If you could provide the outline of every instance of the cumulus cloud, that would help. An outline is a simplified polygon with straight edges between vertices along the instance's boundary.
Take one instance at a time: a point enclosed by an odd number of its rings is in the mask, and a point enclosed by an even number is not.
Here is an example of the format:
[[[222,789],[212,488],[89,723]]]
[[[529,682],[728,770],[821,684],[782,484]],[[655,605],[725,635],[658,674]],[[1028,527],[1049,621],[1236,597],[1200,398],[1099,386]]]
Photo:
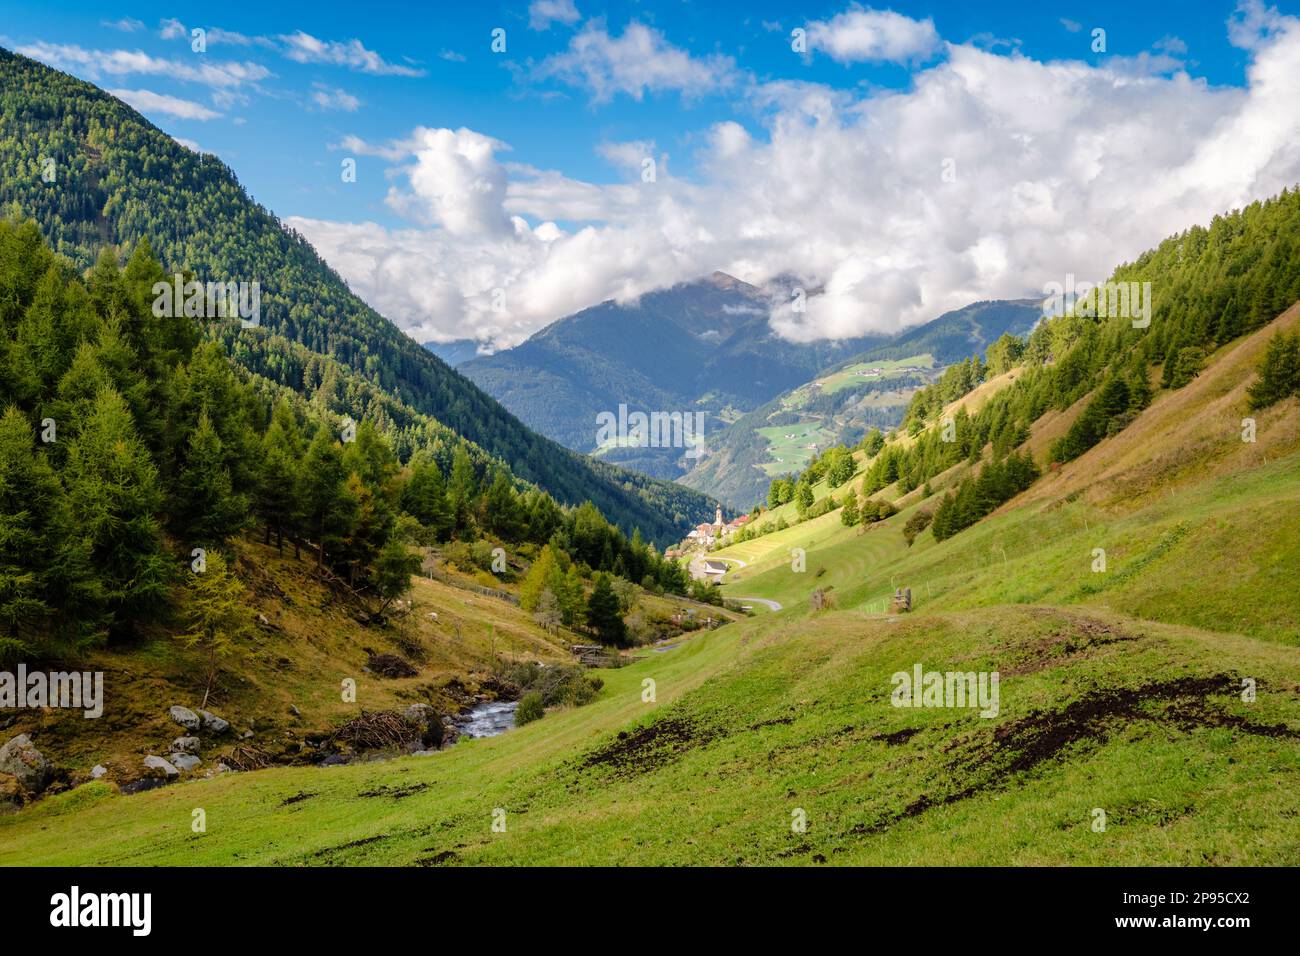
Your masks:
[[[979,299],[1031,295],[1068,273],[1097,280],[1167,235],[1300,182],[1300,21],[1245,3],[1231,27],[1250,50],[1245,87],[1214,87],[1183,72],[1143,73],[1123,63],[1039,60],[954,44],[940,62],[916,72],[906,91],[845,91],[789,80],[744,88],[746,108],[759,110],[760,124],[720,121],[692,138],[697,150],[690,180],[660,168],[655,182],[643,182],[627,168],[621,182],[600,185],[505,160],[506,144],[470,130],[418,130],[388,147],[398,179],[389,201],[412,221],[411,227],[291,220],[367,300],[422,339],[474,337],[508,347],[551,321],[607,298],[623,299],[719,269],[757,284],[792,275],[815,291],[802,314],[783,304],[770,317],[779,334],[801,340],[895,330]],[[613,158],[633,159],[654,144],[605,147]]]
[[[827,21],[810,21],[806,27],[809,50],[824,52],[839,63],[872,62],[888,62],[905,63],[924,60],[941,48],[941,42],[932,20],[916,20],[893,11],[869,9],[856,4]]]
[[[735,63],[730,56],[692,57],[689,52],[670,43],[660,31],[634,21],[617,37],[608,33],[603,20],[592,20],[571,38],[568,49],[543,60],[533,73],[536,80],[555,79],[588,90],[594,103],[608,102],[619,92],[640,101],[648,93],[676,91],[695,96],[711,93],[732,86],[738,78]]]
[[[560,23],[566,25],[572,25],[578,22],[580,15],[574,0],[534,0],[529,6],[529,28],[536,31],[541,31],[549,29],[552,23]]]
[[[198,103],[169,95],[156,93],[146,89],[109,89],[108,92],[144,113],[159,113],[178,118],[203,121],[218,118],[221,114]]]

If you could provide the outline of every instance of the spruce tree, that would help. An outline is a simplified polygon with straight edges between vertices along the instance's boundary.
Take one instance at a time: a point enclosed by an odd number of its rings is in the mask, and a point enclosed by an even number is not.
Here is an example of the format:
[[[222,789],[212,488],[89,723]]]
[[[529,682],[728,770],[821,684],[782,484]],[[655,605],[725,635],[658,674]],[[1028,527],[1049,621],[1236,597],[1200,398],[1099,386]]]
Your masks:
[[[601,643],[618,646],[625,642],[626,636],[626,627],[620,612],[619,602],[608,575],[600,572],[595,578],[592,591],[586,605],[587,624]]]
[[[143,443],[139,439],[124,399],[110,388],[100,392],[96,407],[69,445],[65,479],[70,506],[89,545],[91,561],[102,584],[111,636],[118,637],[131,632],[135,625],[156,615],[164,603],[170,572],[158,518],[163,506],[157,472]]]

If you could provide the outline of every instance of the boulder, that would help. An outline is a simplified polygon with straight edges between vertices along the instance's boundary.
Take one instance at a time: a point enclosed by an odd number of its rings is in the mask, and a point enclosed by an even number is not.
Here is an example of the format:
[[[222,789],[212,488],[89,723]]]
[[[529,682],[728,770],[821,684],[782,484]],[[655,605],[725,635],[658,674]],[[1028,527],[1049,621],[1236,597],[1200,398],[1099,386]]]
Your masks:
[[[181,772],[187,772],[194,769],[202,764],[200,758],[188,753],[174,753],[170,755],[170,762]]]
[[[441,717],[434,708],[427,704],[417,703],[409,706],[404,713],[405,720],[416,727],[419,734],[420,749],[427,750],[436,750],[442,746],[446,735],[444,725]]]
[[[12,775],[23,790],[32,793],[40,793],[49,782],[51,769],[47,760],[32,744],[30,739],[25,733],[8,741],[0,750],[0,773]]]
[[[172,743],[172,751],[177,753],[196,754],[200,751],[201,743],[198,737],[187,735],[175,739]]]
[[[189,731],[198,731],[202,725],[201,718],[193,711],[185,707],[178,705],[174,705],[169,710],[169,714],[172,720]]]
[[[92,779],[98,780],[108,774],[108,769],[101,764],[97,764],[92,768],[91,775]]]
[[[155,776],[160,774],[164,777],[170,779],[179,775],[179,771],[172,763],[161,757],[154,755],[149,755],[144,758],[143,765],[147,769],[155,772]]]
[[[222,718],[205,710],[200,710],[197,712],[202,722],[203,729],[210,731],[217,734],[222,734],[226,732],[230,729],[230,723]]]

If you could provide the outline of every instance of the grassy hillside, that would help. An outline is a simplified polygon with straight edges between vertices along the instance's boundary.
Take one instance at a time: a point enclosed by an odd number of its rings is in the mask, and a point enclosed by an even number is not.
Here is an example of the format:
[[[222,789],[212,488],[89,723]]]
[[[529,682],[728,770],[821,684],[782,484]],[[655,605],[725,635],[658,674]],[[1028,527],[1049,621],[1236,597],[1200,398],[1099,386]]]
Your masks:
[[[959,535],[937,544],[925,533],[908,549],[899,529],[916,505],[860,534],[829,515],[722,552],[749,562],[728,592],[780,599],[786,609],[698,635],[611,673],[598,701],[491,740],[471,742],[435,756],[324,770],[290,768],[235,774],[124,798],[95,783],[0,821],[0,862],[94,863],[459,864],[493,863],[1295,865],[1300,862],[1300,593],[1293,587],[1300,561],[1300,398],[1257,413],[1257,442],[1241,442],[1244,393],[1269,334],[1300,323],[1299,306],[1262,331],[1223,347],[1189,387],[1162,394],[1129,426]],[[989,720],[968,709],[893,708],[891,675],[920,662],[926,669],[1000,672],[1000,712]],[[917,609],[900,617],[871,611],[896,584],[912,587]],[[834,608],[812,613],[806,598],[814,587],[830,588]],[[1048,441],[1061,420],[1050,416],[1037,425],[1030,444]],[[791,573],[787,549],[808,547],[807,572]],[[194,807],[207,810],[208,832],[189,830]],[[1107,572],[1090,570],[1095,547],[1107,548]],[[505,832],[492,830],[497,809],[504,810]],[[642,698],[646,679],[654,680],[655,701]],[[1247,677],[1258,696],[1242,699]]]
[[[0,210],[4,215],[35,220],[53,248],[85,269],[106,244],[129,252],[143,238],[149,239],[167,271],[189,271],[204,281],[258,281],[261,288],[261,328],[244,330],[229,324],[220,333],[233,359],[259,376],[306,396],[335,414],[371,419],[393,434],[402,452],[432,434],[448,446],[462,437],[509,466],[515,474],[573,505],[589,499],[629,534],[636,527],[653,539],[666,541],[713,513],[715,504],[703,494],[585,458],[529,430],[501,405],[358,299],[303,238],[284,227],[275,215],[253,201],[230,169],[211,155],[200,155],[181,145],[127,105],[94,86],[0,48]],[[42,156],[56,160],[54,181],[43,180]]]

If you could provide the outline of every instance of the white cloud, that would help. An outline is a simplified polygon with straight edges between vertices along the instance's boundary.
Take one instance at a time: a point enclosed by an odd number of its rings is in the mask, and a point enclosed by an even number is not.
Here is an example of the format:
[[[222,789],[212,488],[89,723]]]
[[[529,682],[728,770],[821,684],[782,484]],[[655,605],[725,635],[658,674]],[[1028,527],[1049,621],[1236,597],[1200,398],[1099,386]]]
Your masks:
[[[202,121],[219,118],[221,114],[198,103],[169,95],[159,94],[146,89],[108,89],[108,93],[119,98],[141,112],[150,113],[160,113],[182,119],[198,120]]]
[[[349,134],[331,148],[345,151],[352,154],[361,155],[375,156],[396,162],[407,157],[412,150],[411,142],[406,140],[396,140],[384,145],[371,144],[354,134]]]
[[[669,43],[660,31],[637,22],[630,23],[621,36],[615,37],[607,33],[603,20],[592,20],[572,38],[567,50],[546,58],[533,73],[536,80],[553,78],[587,89],[596,103],[607,102],[620,92],[641,101],[646,93],[677,91],[693,96],[715,92],[733,85],[738,77],[732,57],[717,55],[698,58]]]
[[[322,40],[300,30],[292,34],[282,35],[276,38],[284,44],[283,55],[296,62],[340,65],[361,72],[378,75],[393,75],[416,77],[425,75],[425,71],[417,68],[390,63],[377,53],[366,48],[360,40],[334,41]]]
[[[136,32],[145,28],[143,21],[128,17],[124,17],[116,20],[100,20],[101,25],[123,32]]]
[[[574,0],[534,0],[529,6],[529,28],[536,31],[548,30],[553,22],[571,26],[579,21],[580,15]]]
[[[919,21],[894,12],[863,8],[856,4],[827,21],[810,21],[806,27],[809,49],[826,53],[839,63],[870,62],[889,62],[906,63],[924,60],[940,49],[942,43],[931,19]]]
[[[1267,7],[1259,0],[1241,0],[1228,21],[1229,39],[1233,45],[1246,50],[1253,50],[1264,44],[1273,36],[1287,27],[1287,23],[1294,19],[1282,16],[1275,7]]]
[[[690,181],[661,167],[653,184],[631,175],[612,185],[581,182],[556,171],[501,161],[505,145],[471,130],[416,130],[409,139],[382,147],[400,164],[391,202],[415,223],[410,227],[292,220],[364,298],[422,339],[474,337],[510,346],[555,319],[610,297],[622,299],[719,269],[758,284],[791,273],[826,291],[810,299],[806,315],[778,307],[771,320],[780,334],[799,339],[895,330],[979,299],[1039,294],[1045,282],[1075,275],[1099,280],[1164,237],[1300,182],[1300,21],[1246,6],[1238,19],[1250,46],[1246,87],[1214,87],[1185,73],[1136,73],[1127,62],[1041,61],[954,44],[940,62],[916,73],[908,91],[851,92],[791,81],[744,88],[745,107],[761,111],[762,135],[726,120],[691,138],[699,149]],[[653,144],[606,146],[612,158],[634,159]],[[492,311],[493,289],[505,289],[505,310]],[[954,162],[955,181],[944,181],[946,160]]]
[[[189,33],[184,24],[174,18],[168,18],[160,21],[159,36],[165,40],[170,40],[189,37]]]
[[[328,87],[323,84],[317,83],[310,95],[311,102],[321,109],[328,110],[341,110],[347,112],[355,112],[362,104],[358,98],[342,89]]]
[[[165,76],[184,81],[197,83],[219,89],[232,89],[256,83],[271,76],[271,72],[261,65],[250,61],[243,62],[208,60],[194,62],[156,57],[141,51],[88,49],[74,44],[55,44],[42,42],[17,47],[17,52],[64,71],[76,71],[92,80],[97,80],[104,75],[126,75],[133,74]]]
[[[453,236],[492,236],[513,234],[514,228],[503,207],[506,190],[506,172],[495,160],[495,151],[507,147],[494,139],[464,128],[457,130],[420,128],[415,131],[409,143],[416,160],[407,170],[410,190],[392,190],[387,200],[390,206],[416,220],[439,226]]]
[[[1065,29],[1071,33],[1075,33],[1080,32],[1083,28],[1082,24],[1071,19],[1062,17],[1060,18],[1060,22]]]

